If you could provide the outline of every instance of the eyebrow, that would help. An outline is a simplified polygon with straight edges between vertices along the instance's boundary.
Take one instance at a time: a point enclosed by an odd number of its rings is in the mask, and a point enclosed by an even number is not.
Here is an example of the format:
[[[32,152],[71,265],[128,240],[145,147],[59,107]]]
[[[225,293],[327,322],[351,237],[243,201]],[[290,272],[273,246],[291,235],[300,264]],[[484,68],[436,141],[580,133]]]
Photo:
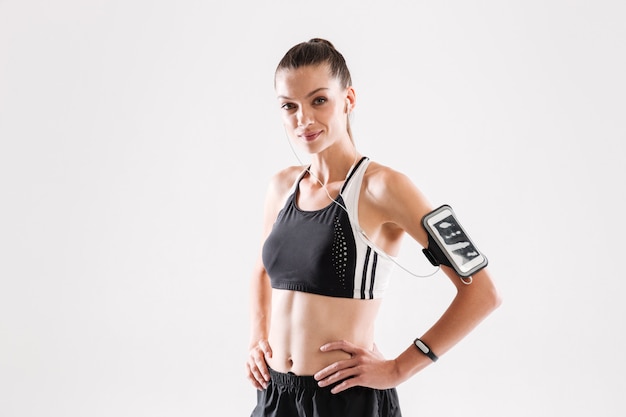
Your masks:
[[[323,90],[329,90],[329,88],[325,87],[321,87],[314,90],[307,94],[305,98],[309,98],[314,95],[318,93]],[[277,97],[280,99],[286,99],[291,100],[292,98],[286,96],[280,95]]]

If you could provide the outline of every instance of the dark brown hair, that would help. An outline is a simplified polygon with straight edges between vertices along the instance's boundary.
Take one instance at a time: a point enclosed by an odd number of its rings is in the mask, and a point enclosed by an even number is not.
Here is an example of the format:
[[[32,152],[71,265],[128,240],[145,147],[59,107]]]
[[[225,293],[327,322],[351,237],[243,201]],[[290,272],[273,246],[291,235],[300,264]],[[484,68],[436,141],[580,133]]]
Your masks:
[[[313,66],[323,64],[327,64],[331,75],[339,80],[342,86],[346,88],[352,85],[352,79],[345,60],[342,54],[336,50],[332,43],[324,39],[318,38],[314,38],[308,41],[300,43],[292,47],[284,56],[279,63],[276,69],[276,74],[281,70],[295,69],[306,66]]]

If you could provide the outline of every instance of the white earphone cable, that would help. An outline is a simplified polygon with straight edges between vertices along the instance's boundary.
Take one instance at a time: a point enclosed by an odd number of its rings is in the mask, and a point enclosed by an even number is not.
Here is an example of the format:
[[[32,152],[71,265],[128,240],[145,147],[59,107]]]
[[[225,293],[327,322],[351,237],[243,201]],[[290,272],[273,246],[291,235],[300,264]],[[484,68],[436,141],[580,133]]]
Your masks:
[[[361,228],[358,222],[356,222],[351,218],[347,208],[330,195],[329,191],[320,179],[310,170],[308,166],[304,164],[298,155],[288,135],[286,135],[288,143],[293,153],[300,164],[305,167],[305,169],[320,185],[324,190],[329,199],[335,204],[345,211],[351,224],[358,225],[359,236],[366,245],[370,246],[382,256],[391,261],[407,273],[418,278],[428,278],[433,276],[441,269],[438,265],[433,272],[425,275],[416,274],[398,262],[396,258],[388,254],[377,246],[366,234]],[[356,147],[355,149],[355,159],[346,177],[346,179],[355,168],[357,161]]]

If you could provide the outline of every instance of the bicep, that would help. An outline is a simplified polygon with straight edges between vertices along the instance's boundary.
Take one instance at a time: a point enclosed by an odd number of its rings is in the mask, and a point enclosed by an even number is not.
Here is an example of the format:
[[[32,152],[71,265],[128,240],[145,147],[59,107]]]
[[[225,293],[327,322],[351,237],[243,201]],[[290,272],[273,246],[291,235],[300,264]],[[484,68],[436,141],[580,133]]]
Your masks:
[[[387,210],[392,221],[400,227],[423,247],[428,247],[428,235],[422,224],[422,218],[433,210],[433,207],[424,194],[405,176],[397,173],[393,185],[388,187]],[[492,279],[486,267],[475,273],[472,280],[475,285],[471,286],[466,285],[452,268],[442,265],[442,270],[450,279],[459,291],[468,292],[468,287],[472,287],[469,293],[474,294],[481,294],[479,298],[484,295],[493,299],[494,289]]]
[[[409,235],[423,247],[427,247],[428,243],[428,237],[426,232],[422,225],[422,218],[432,210],[432,206],[428,199],[421,191],[408,177],[403,174],[397,173],[392,173],[386,181],[387,185],[385,188],[385,212],[388,218],[388,221],[396,225]]]

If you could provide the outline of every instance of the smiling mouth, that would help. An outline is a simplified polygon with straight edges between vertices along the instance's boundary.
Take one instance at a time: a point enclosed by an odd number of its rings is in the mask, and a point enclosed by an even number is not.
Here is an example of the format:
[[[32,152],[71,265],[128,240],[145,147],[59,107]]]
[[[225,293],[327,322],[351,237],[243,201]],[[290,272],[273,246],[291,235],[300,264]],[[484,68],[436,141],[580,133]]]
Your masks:
[[[300,137],[307,141],[307,142],[315,140],[321,133],[321,131],[317,131],[315,132],[306,132],[301,134]]]

